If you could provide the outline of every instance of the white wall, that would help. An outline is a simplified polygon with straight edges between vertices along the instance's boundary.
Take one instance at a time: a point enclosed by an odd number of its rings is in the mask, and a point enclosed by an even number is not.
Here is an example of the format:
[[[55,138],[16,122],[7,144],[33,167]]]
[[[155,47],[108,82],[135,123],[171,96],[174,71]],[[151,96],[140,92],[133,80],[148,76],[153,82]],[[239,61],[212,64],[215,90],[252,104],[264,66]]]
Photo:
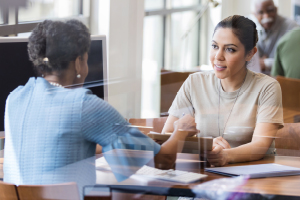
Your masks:
[[[109,52],[108,50],[109,70],[108,102],[122,114],[126,118],[139,118],[141,113],[141,85],[142,67],[143,33],[144,9],[144,1],[140,0],[110,0],[110,12],[109,35]]]

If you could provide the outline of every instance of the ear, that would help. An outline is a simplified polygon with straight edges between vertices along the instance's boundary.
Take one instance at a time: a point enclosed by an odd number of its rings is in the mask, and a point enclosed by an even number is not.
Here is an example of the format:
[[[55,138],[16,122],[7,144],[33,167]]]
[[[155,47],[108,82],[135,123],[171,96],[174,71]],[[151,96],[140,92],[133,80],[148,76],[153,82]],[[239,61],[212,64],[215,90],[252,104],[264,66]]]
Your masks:
[[[81,65],[80,60],[81,62],[81,56],[78,56],[75,61],[75,67],[76,75],[79,74],[80,74],[81,70]]]
[[[257,54],[258,49],[257,51],[257,47],[255,47],[249,52],[248,53],[246,56],[246,61],[250,61],[255,54],[256,52]]]

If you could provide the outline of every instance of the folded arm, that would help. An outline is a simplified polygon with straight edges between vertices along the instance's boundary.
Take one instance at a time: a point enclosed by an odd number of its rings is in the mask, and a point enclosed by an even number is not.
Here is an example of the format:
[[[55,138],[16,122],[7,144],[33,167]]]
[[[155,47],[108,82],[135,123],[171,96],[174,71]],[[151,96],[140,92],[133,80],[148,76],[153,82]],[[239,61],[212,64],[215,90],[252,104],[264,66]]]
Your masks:
[[[212,165],[217,166],[222,166],[228,163],[244,162],[257,160],[262,159],[269,148],[272,142],[275,137],[278,130],[279,125],[271,123],[258,123],[255,129],[252,140],[251,142],[240,146],[235,148],[225,148],[221,145],[216,145],[213,150],[214,151],[209,152],[208,156],[208,160]]]

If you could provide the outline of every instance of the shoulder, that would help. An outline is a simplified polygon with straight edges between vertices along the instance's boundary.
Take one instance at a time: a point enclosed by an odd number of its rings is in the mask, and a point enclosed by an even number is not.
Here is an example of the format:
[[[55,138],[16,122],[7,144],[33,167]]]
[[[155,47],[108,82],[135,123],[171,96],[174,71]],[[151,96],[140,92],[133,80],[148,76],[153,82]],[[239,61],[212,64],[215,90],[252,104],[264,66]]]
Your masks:
[[[191,74],[187,80],[189,80],[191,83],[196,82],[200,82],[204,81],[206,82],[210,80],[214,80],[215,76],[215,75],[214,71],[208,71],[206,72],[198,72]]]
[[[269,76],[264,74],[251,71],[250,71],[252,78],[252,83],[253,87],[257,89],[261,92],[276,92],[281,91],[280,86],[277,80]]]
[[[300,28],[298,27],[295,28],[291,30],[287,33],[281,38],[280,39],[278,43],[278,46],[280,46],[286,43],[293,43],[296,38],[296,40],[300,39]]]
[[[282,24],[286,29],[290,30],[294,28],[300,26],[293,20],[285,17],[279,16],[278,17],[282,20]]]

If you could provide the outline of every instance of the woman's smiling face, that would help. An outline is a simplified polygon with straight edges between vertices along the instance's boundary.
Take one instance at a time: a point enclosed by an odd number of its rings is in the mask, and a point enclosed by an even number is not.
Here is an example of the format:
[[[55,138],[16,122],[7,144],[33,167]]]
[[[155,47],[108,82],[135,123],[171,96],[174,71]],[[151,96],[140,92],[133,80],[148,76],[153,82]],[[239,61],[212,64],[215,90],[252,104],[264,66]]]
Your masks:
[[[210,53],[210,59],[211,63],[216,75],[220,79],[233,78],[234,76],[239,74],[239,72],[243,72],[245,69],[246,62],[251,60],[252,56],[246,55],[244,46],[230,28],[218,28],[215,33],[213,37],[212,42]]]

